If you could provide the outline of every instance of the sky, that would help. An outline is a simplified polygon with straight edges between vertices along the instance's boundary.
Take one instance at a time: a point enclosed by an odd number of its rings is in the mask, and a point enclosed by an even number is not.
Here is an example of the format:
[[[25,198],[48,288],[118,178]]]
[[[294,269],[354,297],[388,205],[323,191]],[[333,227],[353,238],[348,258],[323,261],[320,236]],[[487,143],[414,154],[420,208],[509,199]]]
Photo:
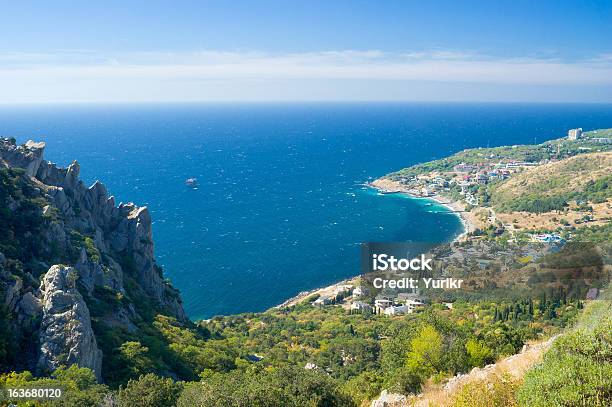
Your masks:
[[[612,1],[495,1],[341,1],[263,1],[101,1],[0,1],[0,104],[73,103],[287,101],[448,101],[543,102],[612,102]]]

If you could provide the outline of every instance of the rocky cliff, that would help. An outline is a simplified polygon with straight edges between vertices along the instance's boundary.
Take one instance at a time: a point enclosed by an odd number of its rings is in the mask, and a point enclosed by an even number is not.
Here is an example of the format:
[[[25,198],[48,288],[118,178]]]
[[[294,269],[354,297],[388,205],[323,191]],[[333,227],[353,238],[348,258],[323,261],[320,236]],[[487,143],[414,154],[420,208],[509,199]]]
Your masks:
[[[0,139],[0,303],[4,305],[0,323],[19,340],[10,343],[21,356],[6,355],[0,365],[4,369],[19,367],[45,373],[63,365],[77,364],[94,370],[99,379],[103,375],[103,355],[98,344],[105,330],[112,328],[128,334],[137,332],[150,324],[154,315],[161,314],[175,318],[180,323],[189,324],[178,291],[163,279],[162,270],[155,262],[150,215],[146,207],[139,207],[131,203],[117,205],[102,183],[96,182],[88,188],[79,178],[79,164],[75,161],[65,169],[43,159],[45,144],[29,141],[23,145],[17,145],[14,139]],[[115,352],[111,345],[106,344],[107,353]]]

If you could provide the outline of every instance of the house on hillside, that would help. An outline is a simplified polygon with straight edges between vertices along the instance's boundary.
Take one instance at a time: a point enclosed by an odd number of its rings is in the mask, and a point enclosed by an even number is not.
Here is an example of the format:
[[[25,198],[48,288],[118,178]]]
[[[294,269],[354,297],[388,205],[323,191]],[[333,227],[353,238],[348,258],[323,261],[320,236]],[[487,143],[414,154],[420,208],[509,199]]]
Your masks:
[[[314,301],[313,301],[312,305],[316,307],[320,307],[331,304],[332,303],[332,299],[330,297],[326,296],[322,296],[320,297]]]
[[[351,313],[372,313],[372,307],[368,304],[364,302],[360,301],[356,301],[352,302],[351,307],[350,306]]]
[[[375,299],[375,310],[377,314],[379,313],[383,313],[385,309],[393,305],[393,301],[387,298],[379,298]]]
[[[387,316],[401,315],[413,312],[413,308],[410,307],[405,305],[401,305],[399,306],[391,306],[387,307],[384,311],[384,314]]]

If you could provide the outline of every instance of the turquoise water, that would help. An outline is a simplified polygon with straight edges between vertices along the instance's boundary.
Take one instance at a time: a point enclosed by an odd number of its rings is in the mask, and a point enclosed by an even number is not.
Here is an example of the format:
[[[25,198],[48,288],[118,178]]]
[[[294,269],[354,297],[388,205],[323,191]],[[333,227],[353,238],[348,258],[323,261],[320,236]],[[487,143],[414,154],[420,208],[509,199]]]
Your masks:
[[[364,181],[417,162],[440,158],[467,147],[538,142],[564,135],[569,127],[597,128],[612,127],[611,105],[344,104],[242,105],[223,105],[0,107],[0,135],[16,137],[20,142],[30,138],[47,141],[46,158],[64,165],[76,158],[82,165],[82,177],[88,184],[99,178],[120,201],[133,201],[151,208],[157,257],[169,279],[181,290],[187,311],[192,318],[266,309],[294,295],[359,273],[359,243],[366,241],[448,241],[461,232],[461,224],[453,214],[431,213],[443,209],[426,205],[426,201],[395,195],[380,195],[361,186]],[[197,190],[185,187],[184,180],[196,176],[200,182]]]

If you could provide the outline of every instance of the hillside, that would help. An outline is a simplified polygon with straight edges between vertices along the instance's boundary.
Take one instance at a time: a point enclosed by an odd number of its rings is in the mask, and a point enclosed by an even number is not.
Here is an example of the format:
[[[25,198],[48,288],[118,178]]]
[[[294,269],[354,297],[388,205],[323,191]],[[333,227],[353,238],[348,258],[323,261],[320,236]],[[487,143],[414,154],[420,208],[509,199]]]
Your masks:
[[[491,203],[495,209],[504,212],[508,212],[535,209],[545,211],[556,208],[561,209],[571,201],[578,201],[590,203],[600,203],[605,202],[612,197],[612,152],[583,154],[528,169],[500,183],[492,185],[489,189]]]
[[[465,164],[472,165],[485,163],[514,162],[522,162],[535,163],[545,160],[555,159],[560,160],[591,152],[604,152],[612,150],[612,143],[599,143],[593,139],[610,137],[612,129],[600,129],[583,133],[582,139],[570,141],[565,138],[556,139],[539,144],[503,146],[487,148],[479,147],[461,151],[444,158],[414,165],[389,174],[384,177],[394,180],[399,180],[407,177],[416,176],[432,172],[451,172],[456,165]]]

